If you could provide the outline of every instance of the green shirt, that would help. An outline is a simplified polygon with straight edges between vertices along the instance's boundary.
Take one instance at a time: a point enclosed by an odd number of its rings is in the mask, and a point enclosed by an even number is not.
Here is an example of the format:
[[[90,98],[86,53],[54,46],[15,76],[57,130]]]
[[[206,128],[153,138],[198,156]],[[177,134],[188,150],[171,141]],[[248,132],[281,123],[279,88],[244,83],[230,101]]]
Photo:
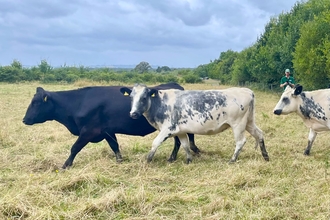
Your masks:
[[[288,81],[290,82],[288,83],[295,84],[295,81],[293,77],[291,76],[290,75],[288,79],[285,75],[284,77],[281,78],[281,80],[280,84],[282,84]],[[287,85],[285,85],[284,88],[285,91]]]

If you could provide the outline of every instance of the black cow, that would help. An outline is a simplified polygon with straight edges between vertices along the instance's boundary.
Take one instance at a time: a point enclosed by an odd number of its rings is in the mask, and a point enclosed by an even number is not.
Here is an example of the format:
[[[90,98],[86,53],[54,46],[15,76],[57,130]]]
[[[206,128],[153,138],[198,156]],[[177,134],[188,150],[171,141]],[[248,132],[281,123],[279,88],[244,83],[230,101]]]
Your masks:
[[[62,124],[74,135],[79,136],[71,148],[71,153],[62,167],[64,169],[71,166],[75,157],[89,142],[96,143],[105,139],[108,143],[115,154],[117,162],[121,162],[122,158],[117,141],[116,134],[123,134],[139,136],[144,136],[157,130],[150,125],[144,117],[137,120],[132,119],[129,115],[130,109],[130,99],[123,97],[120,91],[121,86],[97,86],[95,87],[87,87],[75,90],[51,92],[38,87],[23,119],[23,123],[27,125],[32,125],[38,123],[42,123],[49,120],[55,120]],[[179,139],[175,136],[174,148],[169,159],[170,163],[176,159],[180,144]],[[184,89],[176,83],[160,84],[154,88],[158,89]],[[194,142],[194,137],[191,133],[190,137],[191,149],[196,153],[200,152]]]

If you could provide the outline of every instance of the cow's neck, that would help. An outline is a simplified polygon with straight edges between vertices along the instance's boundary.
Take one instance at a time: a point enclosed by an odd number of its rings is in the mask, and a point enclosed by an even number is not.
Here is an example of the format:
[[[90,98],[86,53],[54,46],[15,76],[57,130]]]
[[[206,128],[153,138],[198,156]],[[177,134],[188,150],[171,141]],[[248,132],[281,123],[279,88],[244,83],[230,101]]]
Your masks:
[[[157,123],[156,122],[155,118],[151,116],[150,112],[148,111],[147,111],[143,113],[143,116],[146,118],[150,125],[151,125],[158,130],[159,130],[159,127]]]
[[[328,120],[326,116],[325,109],[313,98],[311,93],[309,93],[305,92],[300,95],[301,100],[301,104],[299,106],[298,114],[302,117],[306,119],[315,119],[319,121],[326,121]]]
[[[62,124],[72,133],[76,135],[78,135],[77,127],[75,122],[74,119],[74,112],[78,112],[79,106],[74,106],[76,105],[75,100],[78,100],[78,97],[74,97],[74,93],[70,93],[63,91],[60,92],[52,92],[51,95],[55,108],[54,115],[54,120],[55,120]]]
[[[155,97],[157,98],[152,98],[150,106],[148,110],[143,113],[143,114],[150,124],[154,127],[159,130],[160,126],[160,124],[163,124],[165,119],[167,116],[165,113],[167,109],[166,105],[163,103],[160,97]],[[159,117],[160,116],[162,117]]]

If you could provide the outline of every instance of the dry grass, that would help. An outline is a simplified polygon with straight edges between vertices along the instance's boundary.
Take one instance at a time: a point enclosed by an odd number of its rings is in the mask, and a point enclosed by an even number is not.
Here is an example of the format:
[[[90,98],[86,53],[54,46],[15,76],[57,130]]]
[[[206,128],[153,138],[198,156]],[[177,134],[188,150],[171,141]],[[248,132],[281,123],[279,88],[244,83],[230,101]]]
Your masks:
[[[118,139],[124,159],[123,164],[117,164],[113,154],[105,141],[95,144],[89,144],[78,155],[72,168],[64,171],[59,168],[68,157],[71,146],[76,138],[57,122],[48,122],[38,125],[26,126],[21,121],[38,84],[0,84],[0,219],[330,219],[330,162],[329,133],[319,134],[309,157],[304,156],[303,152],[307,142],[308,130],[297,115],[275,116],[272,111],[279,98],[279,94],[256,92],[257,124],[265,133],[265,141],[271,162],[264,161],[259,150],[254,150],[254,139],[247,134],[248,140],[236,164],[227,164],[234,151],[234,140],[230,130],[215,136],[196,136],[196,143],[203,151],[199,157],[195,156],[192,164],[186,166],[184,150],[180,150],[178,160],[170,165],[166,160],[172,149],[172,141],[168,140],[160,147],[151,163],[147,165],[145,158],[156,133],[143,137],[136,137],[119,135]],[[65,90],[90,85],[90,82],[79,82],[73,85],[42,85],[46,90]],[[183,85],[187,89],[202,89],[223,88],[215,83],[195,85]]]

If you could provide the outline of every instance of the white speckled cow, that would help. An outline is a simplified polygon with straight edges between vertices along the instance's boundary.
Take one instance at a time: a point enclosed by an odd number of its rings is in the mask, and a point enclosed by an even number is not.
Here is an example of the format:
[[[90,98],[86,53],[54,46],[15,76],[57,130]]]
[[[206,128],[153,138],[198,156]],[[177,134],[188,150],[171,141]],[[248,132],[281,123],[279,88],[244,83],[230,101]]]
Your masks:
[[[138,118],[143,114],[151,125],[160,131],[158,135],[154,140],[152,144],[152,148],[147,157],[147,161],[150,162],[160,144],[168,138],[174,136],[178,136],[187,156],[187,163],[191,162],[192,158],[189,149],[189,142],[187,138],[187,133],[206,135],[210,135],[222,132],[230,127],[233,129],[236,145],[235,151],[230,162],[235,162],[246,140],[244,133],[246,129],[256,140],[256,148],[260,143],[260,148],[264,159],[268,161],[269,159],[264,143],[263,133],[255,124],[255,104],[254,93],[250,90],[246,88],[233,88],[221,90],[208,90],[202,91],[187,90],[183,91],[177,90],[162,90],[152,89],[145,86],[137,84],[131,89],[125,87],[121,88],[121,92],[125,95],[130,95],[132,101],[130,115],[133,118]]]
[[[286,88],[277,104],[274,109],[274,114],[279,115],[286,115],[295,112],[302,118],[304,123],[310,130],[308,138],[308,143],[307,147],[304,152],[305,155],[309,155],[313,143],[317,135],[317,133],[330,130],[330,89],[327,89],[311,91],[302,92],[304,87],[298,84],[293,88],[289,87]]]

